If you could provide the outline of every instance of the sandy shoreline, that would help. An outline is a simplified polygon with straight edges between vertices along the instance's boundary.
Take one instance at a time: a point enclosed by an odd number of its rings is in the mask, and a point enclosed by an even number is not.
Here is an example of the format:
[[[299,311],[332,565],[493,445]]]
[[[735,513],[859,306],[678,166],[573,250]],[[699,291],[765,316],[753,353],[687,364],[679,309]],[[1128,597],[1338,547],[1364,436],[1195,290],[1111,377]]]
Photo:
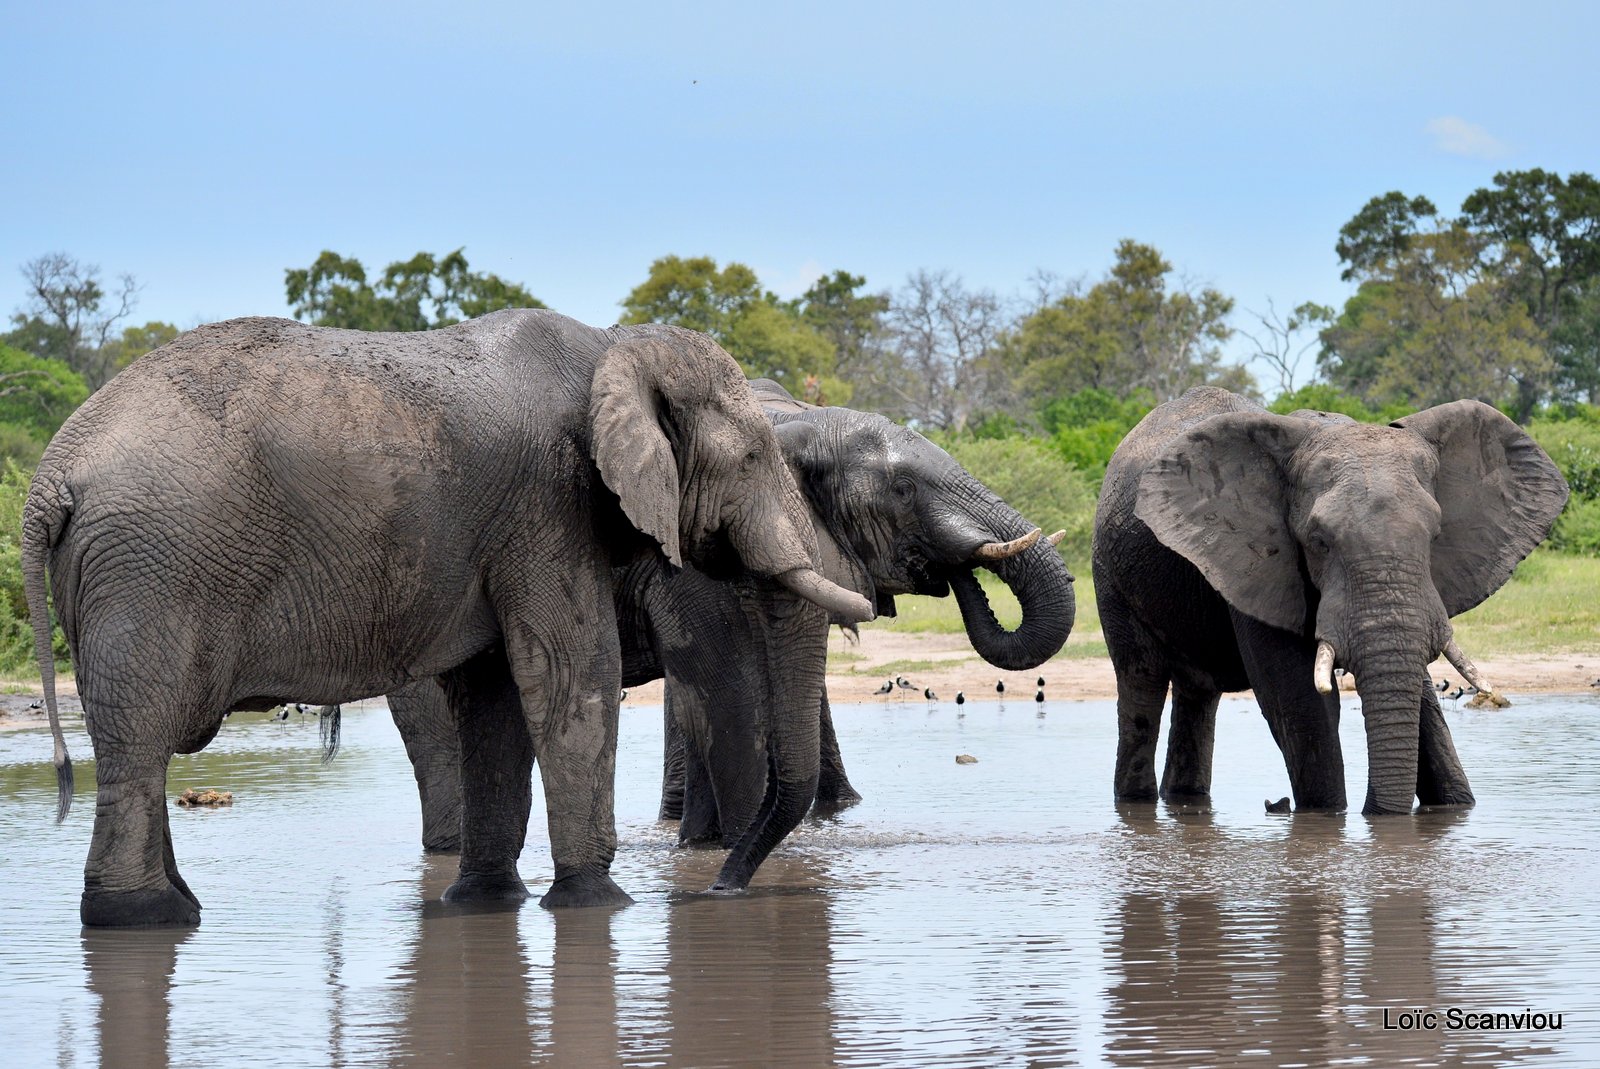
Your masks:
[[[970,701],[995,700],[997,682],[1004,682],[1006,699],[1032,701],[1042,675],[1047,700],[1108,700],[1116,697],[1114,672],[1104,655],[1071,655],[1079,636],[1070,639],[1066,651],[1035,671],[1002,672],[977,657],[963,634],[905,633],[864,628],[858,645],[848,642],[837,628],[830,633],[828,687],[831,704],[837,705],[888,700],[924,700],[923,689],[931,689],[939,701],[952,701],[959,691]],[[1600,677],[1600,650],[1585,652],[1494,657],[1478,660],[1478,667],[1488,681],[1514,701],[1517,694],[1540,693],[1595,694],[1600,689],[1592,686]],[[0,695],[0,730],[43,725],[47,721],[36,686],[23,693]],[[59,704],[64,717],[82,716],[74,682],[69,676],[57,680]],[[663,684],[657,682],[628,691],[627,706],[660,703]],[[876,693],[887,679],[905,677],[916,689],[881,696]],[[1431,675],[1459,683],[1459,673],[1441,660],[1432,666]],[[1098,633],[1083,641],[1098,640]]]

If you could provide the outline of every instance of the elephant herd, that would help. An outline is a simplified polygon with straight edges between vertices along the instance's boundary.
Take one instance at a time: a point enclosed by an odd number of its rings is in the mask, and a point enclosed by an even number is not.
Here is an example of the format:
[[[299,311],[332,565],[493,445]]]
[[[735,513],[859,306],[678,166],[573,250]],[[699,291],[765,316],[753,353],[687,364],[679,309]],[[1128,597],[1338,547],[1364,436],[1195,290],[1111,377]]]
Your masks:
[[[660,325],[594,329],[546,310],[509,310],[425,334],[377,334],[251,317],[199,327],[136,362],[91,397],[62,427],[41,459],[23,511],[22,569],[55,747],[60,819],[72,801],[72,773],[56,709],[47,587],[73,658],[99,785],[80,916],[90,926],[196,925],[201,908],[175,864],[164,789],[169,758],[205,747],[230,711],[387,695],[419,782],[427,848],[461,852],[450,901],[526,898],[517,869],[538,767],[555,870],[543,906],[621,905],[631,900],[609,875],[616,844],[613,802],[619,688],[663,677],[685,841],[719,841],[730,850],[714,889],[739,890],[814,803],[853,799],[834,740],[824,680],[828,627],[894,614],[897,594],[955,595],[975,651],[1008,671],[1038,666],[1061,649],[1075,621],[1074,583],[1053,542],[922,435],[872,414],[800,404],[773,382],[747,383],[735,362],[704,334]],[[1474,800],[1426,673],[1441,650],[1469,674],[1448,621],[1494,592],[1551,527],[1568,494],[1558,469],[1512,421],[1475,400],[1440,405],[1381,428],[1314,411],[1278,416],[1223,390],[1200,388],[1155,409],[1122,443],[1108,468],[1095,521],[1093,576],[1118,690],[1117,799],[1205,799],[1219,694],[1252,688],[1284,757],[1298,808],[1345,807],[1334,666],[1353,675],[1366,722],[1370,769],[1366,813],[1408,813],[1412,803],[1470,805]],[[1017,630],[999,625],[974,573],[993,570],[1023,606]],[[1169,689],[1172,719],[1158,792],[1154,750]]]

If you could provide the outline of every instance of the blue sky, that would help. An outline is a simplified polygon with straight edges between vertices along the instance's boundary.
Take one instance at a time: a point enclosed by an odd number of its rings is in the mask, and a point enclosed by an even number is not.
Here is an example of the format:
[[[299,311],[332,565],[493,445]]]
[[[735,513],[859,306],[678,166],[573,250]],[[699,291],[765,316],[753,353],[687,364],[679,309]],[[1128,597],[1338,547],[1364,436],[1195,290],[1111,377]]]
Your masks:
[[[523,283],[557,309],[603,326],[655,257],[670,253],[743,260],[784,296],[837,267],[865,275],[872,289],[896,287],[916,268],[951,269],[971,285],[1022,295],[1033,272],[1098,276],[1123,236],[1155,244],[1189,278],[1232,294],[1242,309],[1344,298],[1333,247],[1338,227],[1370,197],[1391,189],[1427,195],[1448,212],[1501,169],[1600,170],[1600,4],[1215,3],[668,5],[409,3],[39,4],[2,0],[0,139],[0,314],[23,302],[22,262],[56,249],[143,283],[136,319],[194,323],[243,314],[286,314],[282,272],[330,248],[377,267],[417,252],[465,247],[471,265]]]

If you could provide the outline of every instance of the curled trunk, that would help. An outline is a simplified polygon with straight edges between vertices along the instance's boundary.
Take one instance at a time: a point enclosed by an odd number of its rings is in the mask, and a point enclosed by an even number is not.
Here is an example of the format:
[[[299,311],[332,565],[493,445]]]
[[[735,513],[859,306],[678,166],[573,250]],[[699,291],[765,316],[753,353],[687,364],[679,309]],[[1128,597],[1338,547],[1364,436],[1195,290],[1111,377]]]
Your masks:
[[[1007,631],[997,620],[973,571],[959,570],[949,577],[973,648],[988,662],[1007,671],[1027,670],[1042,664],[1062,648],[1075,621],[1075,601],[1072,577],[1052,544],[1043,538],[1024,551],[987,565],[1011,588],[1022,608],[1022,620],[1016,631]]]

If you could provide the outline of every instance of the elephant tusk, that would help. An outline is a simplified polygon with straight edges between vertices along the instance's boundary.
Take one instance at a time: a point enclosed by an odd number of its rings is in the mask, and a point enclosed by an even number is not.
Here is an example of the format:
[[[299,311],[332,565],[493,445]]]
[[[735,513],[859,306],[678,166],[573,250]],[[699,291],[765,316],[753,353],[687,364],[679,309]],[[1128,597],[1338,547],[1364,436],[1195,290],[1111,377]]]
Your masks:
[[[1335,656],[1334,648],[1326,640],[1318,642],[1314,666],[1314,683],[1317,691],[1322,694],[1332,693],[1335,689],[1332,675]]]
[[[1481,693],[1494,694],[1493,688],[1486,683],[1474,664],[1464,653],[1453,637],[1446,641],[1443,653],[1448,662],[1457,669],[1465,679]]]
[[[827,610],[841,622],[855,623],[871,621],[876,617],[871,602],[858,593],[834,584],[812,569],[801,568],[782,573],[773,578],[796,594]]]
[[[1042,533],[1041,528],[1035,528],[1028,533],[1006,543],[985,543],[972,552],[972,558],[982,561],[997,561],[1017,555],[1031,548],[1039,539]]]
[[[1068,533],[1064,530],[1059,530],[1046,537],[1052,546],[1058,546]]]

